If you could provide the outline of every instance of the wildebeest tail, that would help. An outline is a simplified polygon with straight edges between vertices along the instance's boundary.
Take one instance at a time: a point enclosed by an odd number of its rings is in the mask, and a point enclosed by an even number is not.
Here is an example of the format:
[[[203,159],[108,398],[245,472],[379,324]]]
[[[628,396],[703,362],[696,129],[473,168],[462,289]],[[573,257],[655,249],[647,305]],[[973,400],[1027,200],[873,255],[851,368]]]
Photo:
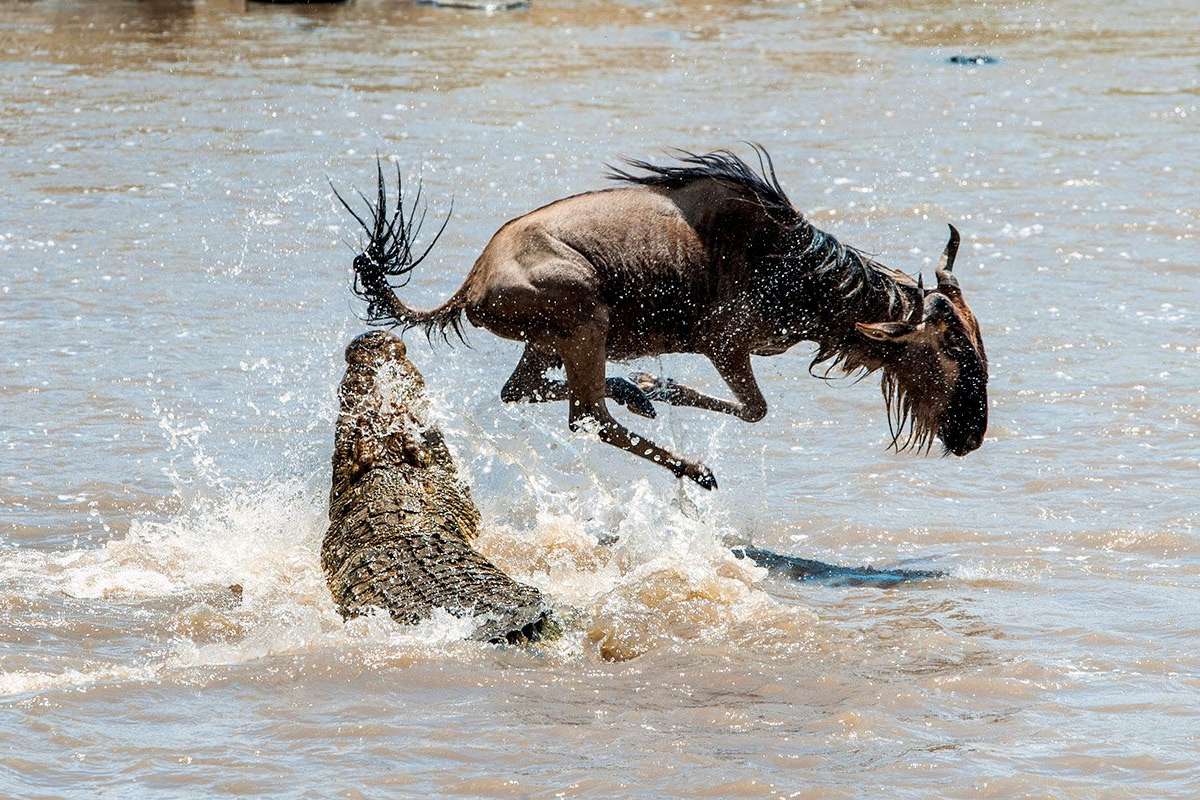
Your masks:
[[[409,307],[396,295],[396,289],[407,285],[414,268],[428,256],[449,222],[449,213],[429,243],[418,253],[415,243],[426,217],[427,207],[421,207],[421,186],[418,182],[415,198],[406,212],[403,200],[401,175],[397,166],[396,202],[390,217],[387,205],[387,187],[381,163],[377,161],[377,200],[373,202],[360,192],[359,196],[366,202],[369,225],[332,186],[335,196],[360,224],[367,235],[368,241],[353,261],[354,276],[353,293],[367,302],[366,321],[373,324],[388,325],[406,330],[422,326],[428,338],[436,328],[447,341],[450,329],[463,341],[462,320],[464,310],[465,286],[440,306],[430,310],[420,310]]]

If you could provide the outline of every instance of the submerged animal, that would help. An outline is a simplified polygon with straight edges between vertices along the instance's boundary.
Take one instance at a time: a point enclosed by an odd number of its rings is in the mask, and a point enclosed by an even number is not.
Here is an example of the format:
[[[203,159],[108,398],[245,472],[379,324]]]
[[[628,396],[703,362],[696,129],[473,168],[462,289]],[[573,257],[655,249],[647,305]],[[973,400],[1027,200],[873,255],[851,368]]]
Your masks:
[[[962,456],[981,446],[987,426],[987,362],[980,329],[952,271],[960,237],[954,226],[937,270],[936,289],[889,268],[813,226],[787,199],[766,150],[757,146],[758,171],[730,152],[684,153],[671,166],[632,161],[610,173],[622,186],[567,197],[505,223],[493,236],[459,288],[442,306],[416,311],[398,298],[390,278],[407,279],[438,239],[418,254],[413,245],[420,229],[419,198],[405,211],[398,174],[396,207],[389,219],[383,170],[378,169],[378,198],[368,205],[369,225],[338,197],[364,228],[369,240],[354,261],[355,292],[368,302],[367,319],[375,323],[462,333],[462,318],[503,338],[525,342],[525,351],[500,393],[504,402],[568,400],[570,428],[591,428],[603,441],[659,464],[709,490],[718,484],[708,467],[675,454],[630,431],[609,413],[606,397],[642,416],[654,417],[654,401],[726,413],[751,423],[764,418],[768,406],[751,369],[751,356],[779,355],[803,340],[817,343],[810,370],[881,373],[893,449],[929,450],[936,437],[947,452]],[[734,396],[724,400],[644,372],[625,378],[606,377],[606,363],[668,353],[696,353],[710,360]],[[547,378],[547,371],[564,367],[566,381]]]
[[[375,330],[357,337],[345,350],[347,369],[340,386],[329,513],[330,524],[322,544],[321,561],[333,597],[343,617],[357,616],[375,608],[386,610],[398,623],[413,624],[429,617],[435,608],[475,619],[474,639],[511,643],[536,640],[558,629],[545,599],[536,588],[516,582],[471,547],[478,531],[479,513],[439,430],[426,420],[423,377],[406,356],[405,344],[390,333]]]
[[[749,546],[735,546],[732,550],[734,557],[748,559],[771,574],[798,582],[815,581],[834,586],[861,586],[892,587],[906,582],[929,580],[946,577],[946,573],[934,570],[917,570],[898,568],[887,568],[883,569],[867,566],[854,567],[839,565],[777,553],[766,549]]]

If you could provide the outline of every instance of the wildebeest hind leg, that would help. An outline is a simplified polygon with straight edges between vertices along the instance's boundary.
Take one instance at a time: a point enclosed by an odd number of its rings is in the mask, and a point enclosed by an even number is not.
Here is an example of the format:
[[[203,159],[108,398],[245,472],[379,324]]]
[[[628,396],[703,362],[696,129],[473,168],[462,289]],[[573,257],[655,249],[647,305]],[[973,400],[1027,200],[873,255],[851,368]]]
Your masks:
[[[606,358],[604,325],[598,321],[590,321],[577,330],[574,336],[560,340],[558,347],[567,376],[569,408],[569,423],[572,431],[591,426],[602,441],[666,467],[678,476],[686,476],[704,488],[713,490],[717,486],[715,478],[708,468],[700,464],[687,461],[660,447],[649,440],[631,433],[611,416],[605,404],[605,376]]]
[[[566,381],[547,378],[545,372],[562,366],[561,358],[556,353],[527,345],[514,371],[501,390],[501,399],[505,402],[546,402],[566,400],[568,395]],[[634,413],[647,418],[653,418],[657,415],[653,406],[643,391],[630,381],[623,378],[610,377],[605,379],[605,394]]]

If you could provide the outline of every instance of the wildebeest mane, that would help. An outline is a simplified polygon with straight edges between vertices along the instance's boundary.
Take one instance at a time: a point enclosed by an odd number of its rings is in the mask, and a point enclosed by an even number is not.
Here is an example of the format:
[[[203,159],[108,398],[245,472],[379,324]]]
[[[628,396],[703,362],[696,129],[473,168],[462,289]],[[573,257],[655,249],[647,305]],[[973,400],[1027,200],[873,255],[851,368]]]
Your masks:
[[[798,256],[819,286],[827,289],[824,334],[815,336],[817,348],[808,367],[809,374],[822,379],[830,379],[834,371],[861,379],[882,369],[881,387],[891,439],[888,447],[896,451],[929,449],[934,438],[936,423],[929,404],[928,387],[906,364],[882,358],[881,345],[866,339],[855,331],[854,322],[867,320],[892,321],[907,315],[912,303],[922,303],[921,290],[908,274],[884,266],[860,250],[841,243],[833,236],[809,224],[810,234],[807,243],[796,250]]]
[[[902,304],[898,282],[915,288],[915,283],[908,276],[880,264],[864,252],[841,242],[835,237],[811,224],[791,202],[778,180],[771,157],[763,145],[750,143],[760,163],[757,171],[730,150],[718,150],[703,155],[680,149],[673,151],[679,164],[660,165],[637,159],[624,159],[626,166],[646,174],[636,174],[609,164],[607,178],[645,186],[680,187],[696,180],[707,179],[735,185],[746,190],[786,234],[786,247],[772,257],[788,261],[810,272],[831,290],[839,293],[844,302],[853,301],[865,292],[883,304],[890,315]]]
[[[785,224],[803,222],[803,217],[794,207],[778,181],[770,155],[762,145],[750,143],[759,161],[759,171],[755,170],[730,150],[717,150],[703,155],[680,149],[672,151],[679,164],[659,165],[636,159],[623,159],[627,166],[647,174],[639,175],[608,164],[607,177],[614,180],[648,186],[678,187],[697,180],[709,179],[736,185],[748,190],[759,204],[778,222]]]

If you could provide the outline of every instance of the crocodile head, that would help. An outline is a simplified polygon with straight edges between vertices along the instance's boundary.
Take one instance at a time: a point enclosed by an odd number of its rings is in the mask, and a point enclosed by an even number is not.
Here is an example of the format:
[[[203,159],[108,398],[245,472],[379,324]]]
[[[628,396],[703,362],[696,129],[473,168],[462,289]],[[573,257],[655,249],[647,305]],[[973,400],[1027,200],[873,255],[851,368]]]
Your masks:
[[[347,346],[345,353],[347,369],[339,390],[339,412],[335,445],[333,490],[335,497],[366,472],[377,467],[396,467],[425,468],[441,466],[452,471],[453,463],[440,435],[426,423],[428,405],[423,377],[407,356],[405,343],[388,332],[376,330],[360,335]]]

